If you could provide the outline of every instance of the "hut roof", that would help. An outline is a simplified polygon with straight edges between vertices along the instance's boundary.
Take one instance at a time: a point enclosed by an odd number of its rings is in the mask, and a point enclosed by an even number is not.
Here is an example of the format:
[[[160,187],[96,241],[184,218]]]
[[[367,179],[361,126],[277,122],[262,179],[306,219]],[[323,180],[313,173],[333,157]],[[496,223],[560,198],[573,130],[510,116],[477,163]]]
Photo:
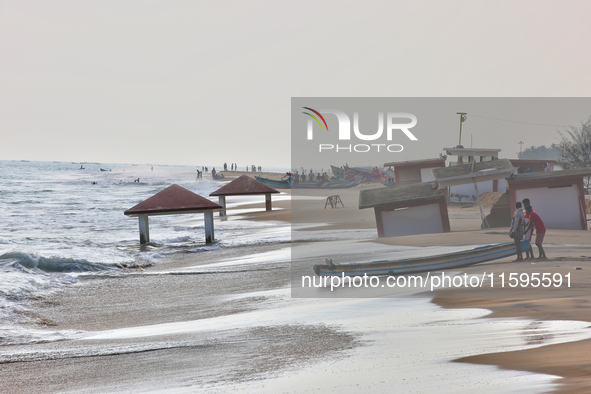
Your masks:
[[[218,196],[241,195],[270,194],[268,193],[278,193],[280,192],[256,180],[251,178],[246,175],[242,175],[210,194],[210,196]]]
[[[443,195],[443,190],[439,190],[436,183],[431,182],[427,183],[419,183],[400,186],[361,190],[359,200],[359,209],[369,208],[379,206],[384,206],[392,204],[398,204],[404,202],[413,202],[419,200],[431,200]]]
[[[502,159],[483,162],[476,162],[447,167],[433,169],[432,172],[438,183],[441,188],[449,186],[471,183],[475,181],[479,182],[509,177],[514,170],[514,168],[509,159]]]
[[[174,184],[124,212],[125,215],[179,213],[188,213],[194,211],[200,211],[222,209],[221,206],[178,185]]]
[[[587,167],[585,168],[573,169],[556,171],[536,172],[527,173],[519,174],[514,174],[508,179],[509,183],[517,183],[534,182],[546,180],[554,180],[560,178],[586,177],[591,176],[591,167]]]

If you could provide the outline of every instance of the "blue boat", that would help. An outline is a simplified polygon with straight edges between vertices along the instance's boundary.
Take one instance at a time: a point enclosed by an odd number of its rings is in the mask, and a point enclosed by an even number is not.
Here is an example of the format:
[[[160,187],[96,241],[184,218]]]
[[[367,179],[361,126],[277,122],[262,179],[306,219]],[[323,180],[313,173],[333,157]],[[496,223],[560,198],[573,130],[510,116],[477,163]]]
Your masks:
[[[514,241],[500,244],[484,246],[464,251],[439,255],[424,257],[399,260],[384,260],[365,263],[349,264],[334,264],[329,259],[325,265],[314,265],[313,269],[318,276],[331,276],[344,274],[346,276],[363,276],[400,275],[433,271],[437,271],[458,268],[516,255],[516,249]],[[529,240],[522,240],[521,244],[522,252],[529,248]]]

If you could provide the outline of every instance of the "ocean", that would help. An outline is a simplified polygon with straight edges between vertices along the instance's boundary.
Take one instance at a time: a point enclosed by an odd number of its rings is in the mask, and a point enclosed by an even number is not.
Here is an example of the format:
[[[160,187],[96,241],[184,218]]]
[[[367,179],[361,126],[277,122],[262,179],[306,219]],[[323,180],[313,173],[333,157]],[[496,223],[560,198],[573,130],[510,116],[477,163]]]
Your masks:
[[[195,253],[232,247],[290,241],[289,226],[285,225],[280,229],[267,223],[227,221],[221,224],[217,242],[210,245],[205,244],[203,219],[195,220],[197,215],[154,216],[150,218],[152,244],[140,247],[137,218],[125,217],[123,212],[172,184],[177,184],[205,197],[223,185],[206,177],[197,181],[195,166],[179,166],[54,162],[0,161],[0,313],[0,345],[20,343],[25,336],[13,330],[23,319],[28,301],[79,282],[78,277],[92,272],[113,275],[125,275],[123,268],[135,265],[157,264],[162,256],[178,253]],[[248,197],[233,198],[229,205],[258,201]],[[270,170],[284,171],[279,168]]]
[[[381,298],[292,299],[289,286],[292,231],[290,223],[274,220],[247,220],[240,216],[253,210],[248,204],[263,202],[260,197],[237,197],[230,200],[231,215],[225,220],[215,219],[216,243],[205,245],[201,215],[156,216],[150,219],[151,244],[140,247],[137,219],[124,216],[122,212],[174,183],[205,197],[224,184],[207,178],[196,180],[196,167],[119,164],[0,161],[0,392],[8,387],[10,392],[143,392],[264,393],[357,392],[388,393],[395,392],[480,393],[544,392],[552,388],[557,377],[526,372],[506,371],[490,366],[454,363],[453,359],[478,354],[524,349],[591,337],[584,322],[540,322],[523,319],[490,319],[484,309],[447,310],[431,303],[429,297]],[[298,230],[297,247],[306,249],[310,258],[322,259],[323,250],[341,250],[343,254],[367,253],[376,246],[363,240],[374,237],[372,231],[348,231],[337,237],[334,232]],[[417,253],[418,248],[388,246],[398,253]],[[275,202],[290,199],[288,193],[272,197]]]

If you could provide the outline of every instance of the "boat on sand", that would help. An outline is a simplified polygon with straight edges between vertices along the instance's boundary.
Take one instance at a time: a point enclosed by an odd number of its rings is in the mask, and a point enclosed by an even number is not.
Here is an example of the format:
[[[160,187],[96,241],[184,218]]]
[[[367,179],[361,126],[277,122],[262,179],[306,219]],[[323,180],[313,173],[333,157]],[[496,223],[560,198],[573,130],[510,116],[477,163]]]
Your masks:
[[[516,254],[515,242],[509,242],[500,244],[483,246],[464,251],[425,257],[414,258],[398,260],[383,260],[364,263],[344,264],[333,264],[329,258],[326,265],[314,265],[313,269],[318,276],[331,276],[335,275],[356,276],[402,275],[407,274],[458,268],[498,259],[508,257]],[[522,251],[528,250],[529,245],[529,240],[522,240],[521,245]]]

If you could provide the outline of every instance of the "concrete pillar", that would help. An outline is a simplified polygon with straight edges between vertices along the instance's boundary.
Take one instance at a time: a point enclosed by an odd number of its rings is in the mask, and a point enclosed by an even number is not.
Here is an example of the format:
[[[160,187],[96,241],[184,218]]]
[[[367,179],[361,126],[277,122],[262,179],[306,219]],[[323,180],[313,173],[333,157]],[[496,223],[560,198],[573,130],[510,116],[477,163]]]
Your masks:
[[[206,243],[212,243],[214,240],[214,226],[213,211],[209,210],[211,211],[208,211],[204,212],[205,232]]]
[[[219,216],[226,216],[226,200],[225,196],[218,196],[218,204],[223,207],[223,208],[224,209],[219,211]]]
[[[148,215],[139,215],[138,218],[139,222],[140,240],[140,244],[145,244],[150,242],[149,231],[149,219]]]
[[[267,194],[265,194],[265,199],[266,211],[271,211],[272,209],[271,198],[271,194],[269,193]]]

